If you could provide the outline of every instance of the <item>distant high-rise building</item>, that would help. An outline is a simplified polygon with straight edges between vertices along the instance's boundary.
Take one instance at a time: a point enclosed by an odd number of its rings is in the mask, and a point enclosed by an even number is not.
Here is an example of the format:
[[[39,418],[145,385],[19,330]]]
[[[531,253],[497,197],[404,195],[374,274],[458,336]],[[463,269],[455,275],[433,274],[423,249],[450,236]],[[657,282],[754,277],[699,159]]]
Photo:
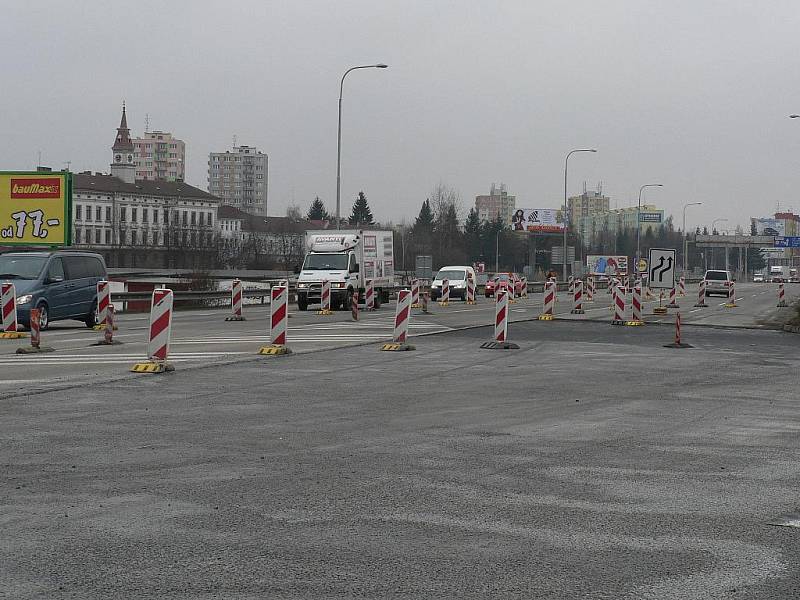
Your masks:
[[[210,153],[208,165],[208,192],[222,199],[223,204],[235,207],[243,211],[254,215],[267,216],[268,202],[268,156],[251,146],[234,146],[231,151]]]
[[[157,180],[181,182],[185,180],[185,142],[176,138],[169,132],[155,131],[151,132],[145,132],[144,137],[133,139],[136,180]]]
[[[498,186],[493,183],[490,189],[489,195],[477,195],[475,201],[475,208],[481,221],[493,221],[499,216],[510,226],[512,217],[516,207],[516,196],[508,195],[505,183]]]
[[[602,214],[607,213],[610,209],[610,198],[602,194],[602,188],[599,184],[597,191],[587,191],[584,185],[584,191],[581,195],[569,197],[567,203],[567,217],[569,226],[586,240],[587,236],[591,234],[586,227],[585,224],[591,221],[586,218],[598,214]]]

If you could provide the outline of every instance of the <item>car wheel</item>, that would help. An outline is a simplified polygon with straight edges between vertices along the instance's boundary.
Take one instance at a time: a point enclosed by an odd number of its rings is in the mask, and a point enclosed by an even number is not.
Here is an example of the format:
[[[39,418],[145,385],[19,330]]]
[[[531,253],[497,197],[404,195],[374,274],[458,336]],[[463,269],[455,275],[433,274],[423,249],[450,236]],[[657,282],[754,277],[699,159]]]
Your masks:
[[[37,306],[39,312],[40,330],[47,330],[49,327],[49,309],[47,304],[41,301]]]
[[[345,294],[341,304],[342,311],[349,311],[352,309],[353,297],[353,292],[350,288]]]
[[[88,328],[92,328],[100,322],[99,317],[96,299],[93,304],[90,312],[83,320]]]

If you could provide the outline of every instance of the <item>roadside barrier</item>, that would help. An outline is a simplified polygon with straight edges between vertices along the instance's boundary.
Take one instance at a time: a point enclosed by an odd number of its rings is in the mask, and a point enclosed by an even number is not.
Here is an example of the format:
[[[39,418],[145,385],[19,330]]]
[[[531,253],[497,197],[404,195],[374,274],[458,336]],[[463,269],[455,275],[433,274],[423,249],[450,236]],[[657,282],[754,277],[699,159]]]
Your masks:
[[[421,308],[420,299],[420,286],[419,279],[412,279],[410,284],[411,288],[411,308]]]
[[[632,326],[638,326],[645,325],[642,316],[642,289],[641,280],[637,280],[633,288],[632,301],[632,319],[625,322],[625,325]]]
[[[466,300],[467,304],[472,305],[476,304],[476,286],[475,282],[473,278],[467,278],[467,289]]]
[[[583,297],[583,280],[578,279],[573,282],[573,309],[571,310],[571,314],[585,314],[583,307],[582,309]]]
[[[520,348],[517,344],[508,342],[509,293],[506,289],[499,289],[495,295],[495,315],[494,340],[483,343],[480,347],[484,349],[501,349],[506,350]]]
[[[374,289],[373,280],[367,279],[365,282],[365,310],[370,311],[375,311],[375,304]]]
[[[506,290],[508,294],[508,303],[512,304],[516,303],[516,298],[515,300],[516,292],[515,288],[517,284],[513,281],[506,282]]]
[[[523,299],[527,299],[528,297],[528,283],[527,278],[523,277],[521,281],[520,297]]]
[[[707,280],[703,279],[699,281],[698,302],[693,306],[698,307],[706,307],[708,306],[705,301],[706,297],[706,281]]]
[[[554,310],[556,293],[556,284],[549,280],[545,285],[543,300],[543,312],[539,315],[538,320],[548,321],[553,320],[554,316],[553,314]]]
[[[569,276],[568,279],[568,292],[571,296],[574,292],[574,288],[575,280],[574,276]]]
[[[354,321],[359,321],[359,309],[358,305],[359,297],[358,291],[354,291],[352,298],[351,307],[351,316]]]
[[[621,285],[618,285],[615,289],[612,297],[614,300],[614,315],[612,321],[611,320],[612,325],[622,325],[625,323],[626,303],[626,297]]]
[[[778,287],[778,301],[777,308],[783,308],[788,306],[785,299],[785,293],[784,284],[780,283]]]
[[[97,322],[93,328],[96,331],[103,331],[105,330],[108,311],[110,304],[110,286],[108,281],[103,280],[96,283],[97,305]]]
[[[242,288],[242,282],[238,279],[233,279],[231,287],[231,300],[232,314],[224,319],[227,321],[243,321],[245,320],[242,314],[243,297]]]
[[[679,296],[681,297],[685,297],[686,295],[685,278],[684,276],[680,276],[678,280],[678,288]]]
[[[736,308],[737,306],[736,301],[735,282],[731,281],[729,288],[728,298],[728,302],[724,304],[724,308]]]
[[[611,295],[613,296],[615,292],[615,290],[619,282],[618,281],[616,277],[612,277],[609,281],[607,286],[606,293]]]
[[[171,328],[173,308],[173,290],[162,288],[153,289],[151,300],[151,306],[149,326],[149,335],[147,349],[148,361],[134,364],[131,371],[138,373],[162,373],[175,370],[173,366],[167,362],[171,335]]]
[[[315,314],[320,315],[332,315],[333,313],[331,310],[331,284],[329,280],[323,280],[321,288],[321,309]]]
[[[28,337],[25,333],[18,331],[17,313],[16,306],[16,292],[14,284],[10,283],[4,283],[0,285],[0,307],[2,310],[2,321],[3,331],[0,335],[0,339],[18,339]]]
[[[665,344],[664,347],[673,348],[692,348],[693,346],[682,342],[681,333],[681,315],[679,311],[676,315],[676,321],[675,338],[674,342],[669,344]]]
[[[676,297],[677,291],[674,285],[669,291],[669,302],[666,306],[666,308],[681,308],[677,303]]]
[[[444,307],[449,306],[450,289],[449,288],[449,280],[447,279],[442,280],[441,295],[439,305]]]
[[[276,286],[271,289],[270,322],[270,345],[261,347],[258,352],[260,355],[284,355],[291,354],[291,350],[286,345],[287,340],[288,292],[288,287],[284,286]]]
[[[51,347],[41,346],[40,342],[41,338],[40,329],[40,321],[41,317],[40,310],[36,308],[32,308],[30,312],[30,337],[31,345],[28,347],[20,347],[16,349],[16,354],[27,354],[48,352],[52,352],[55,350]]]
[[[593,276],[587,276],[586,297],[586,302],[593,302],[596,290],[595,285],[595,280]]]
[[[113,333],[117,328],[115,321],[115,310],[113,304],[110,304],[108,308],[106,323],[103,332],[103,338],[90,345],[92,346],[115,345],[119,345],[123,342],[113,339]]]
[[[408,351],[415,350],[414,346],[407,344],[408,328],[409,328],[411,309],[411,294],[410,290],[402,290],[398,292],[393,334],[393,342],[383,344],[381,351]]]

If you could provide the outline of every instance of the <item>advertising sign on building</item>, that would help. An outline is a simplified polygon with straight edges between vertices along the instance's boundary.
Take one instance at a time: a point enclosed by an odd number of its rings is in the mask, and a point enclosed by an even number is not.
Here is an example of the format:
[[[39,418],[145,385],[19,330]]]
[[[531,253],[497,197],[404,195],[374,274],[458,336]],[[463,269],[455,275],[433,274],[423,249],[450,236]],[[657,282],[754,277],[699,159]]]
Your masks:
[[[771,218],[767,218],[759,219],[755,218],[750,220],[755,224],[756,230],[756,235],[777,236],[785,236],[785,222],[782,220]]]
[[[588,272],[595,275],[626,275],[628,272],[628,256],[587,255],[586,259]]]
[[[639,221],[643,223],[662,223],[663,214],[662,212],[641,212]]]
[[[65,246],[71,244],[71,219],[72,179],[70,173],[30,172],[0,172],[0,245],[49,246]]]
[[[561,219],[561,211],[554,209],[518,209],[513,213],[511,227],[513,231],[541,232],[558,233],[564,231],[564,225]]]

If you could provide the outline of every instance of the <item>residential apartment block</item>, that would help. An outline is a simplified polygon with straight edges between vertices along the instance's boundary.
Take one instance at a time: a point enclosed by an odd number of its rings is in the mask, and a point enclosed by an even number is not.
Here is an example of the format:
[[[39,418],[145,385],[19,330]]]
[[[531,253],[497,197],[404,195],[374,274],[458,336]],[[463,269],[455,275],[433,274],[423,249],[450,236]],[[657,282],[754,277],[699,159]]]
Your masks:
[[[577,221],[577,227],[583,241],[584,246],[589,246],[595,243],[602,234],[616,235],[619,231],[635,231],[637,227],[637,214],[641,215],[641,235],[645,235],[648,230],[654,230],[660,227],[664,222],[664,211],[653,205],[641,205],[641,213],[639,213],[638,206],[628,207],[592,213],[586,216],[579,217]]]
[[[492,221],[500,217],[510,226],[512,217],[516,207],[516,197],[507,193],[506,185],[502,183],[498,186],[493,183],[491,187],[489,195],[477,195],[475,201],[475,208],[481,221]]]
[[[208,166],[208,192],[221,199],[223,203],[254,215],[266,217],[268,213],[268,156],[251,146],[236,146],[230,151],[209,154]]]
[[[185,181],[185,142],[176,138],[169,132],[155,131],[145,133],[143,138],[133,138],[134,152],[135,178],[141,180]]]

